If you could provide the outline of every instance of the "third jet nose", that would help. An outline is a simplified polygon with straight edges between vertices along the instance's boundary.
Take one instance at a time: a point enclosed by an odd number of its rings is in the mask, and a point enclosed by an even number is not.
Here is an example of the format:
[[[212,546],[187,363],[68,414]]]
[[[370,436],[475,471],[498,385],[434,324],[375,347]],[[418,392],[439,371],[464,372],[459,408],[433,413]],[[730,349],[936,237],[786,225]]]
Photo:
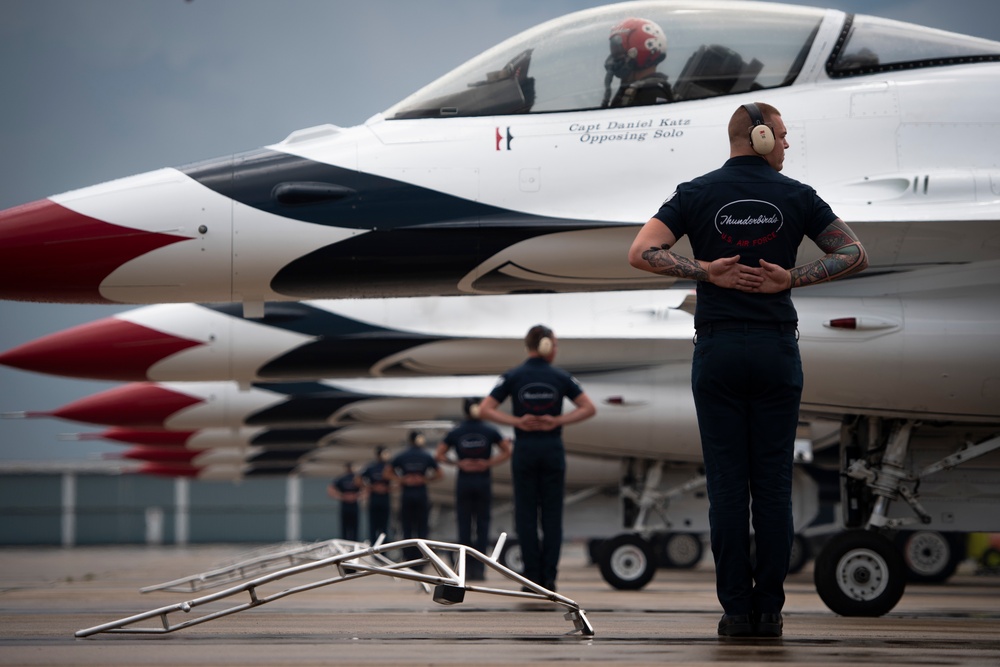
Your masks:
[[[80,213],[46,199],[0,211],[0,299],[69,303],[110,303],[101,295],[100,287],[103,280],[122,264],[152,250],[184,239],[180,237],[114,225]]]
[[[148,374],[149,369],[160,360],[188,348],[202,344],[197,341],[175,336],[118,318],[106,318],[94,322],[81,325],[31,341],[0,354],[0,364],[28,371],[77,378],[130,382],[151,379]]]
[[[185,393],[181,393],[153,383],[132,383],[89,396],[67,404],[51,412],[39,413],[26,413],[26,417],[54,417],[66,420],[93,424],[151,428],[163,428],[167,420],[176,413],[188,407],[203,402],[201,398]]]
[[[168,477],[175,478],[180,477],[191,478],[199,476],[201,469],[191,464],[179,463],[170,463],[148,462],[142,464],[140,468],[136,471],[139,474]]]

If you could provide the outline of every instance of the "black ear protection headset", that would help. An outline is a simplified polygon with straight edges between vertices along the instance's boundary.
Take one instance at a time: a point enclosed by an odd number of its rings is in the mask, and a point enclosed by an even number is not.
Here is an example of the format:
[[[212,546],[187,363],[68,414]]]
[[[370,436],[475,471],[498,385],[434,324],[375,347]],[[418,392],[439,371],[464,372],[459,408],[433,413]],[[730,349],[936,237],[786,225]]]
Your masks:
[[[768,154],[773,150],[775,142],[773,131],[769,126],[765,124],[762,113],[755,103],[749,103],[742,105],[749,115],[752,125],[749,134],[750,142],[753,149],[756,153],[763,156]]]

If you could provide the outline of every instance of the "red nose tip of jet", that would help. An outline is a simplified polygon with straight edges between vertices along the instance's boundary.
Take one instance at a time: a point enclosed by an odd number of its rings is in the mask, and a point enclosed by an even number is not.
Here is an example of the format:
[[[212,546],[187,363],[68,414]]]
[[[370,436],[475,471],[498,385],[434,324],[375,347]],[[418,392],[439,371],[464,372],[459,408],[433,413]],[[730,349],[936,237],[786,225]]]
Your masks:
[[[197,477],[200,471],[199,468],[193,465],[180,463],[144,463],[137,472],[141,474],[169,477]]]
[[[148,380],[148,370],[155,363],[178,352],[202,343],[160,332],[128,321],[113,318],[107,318],[42,337],[0,354],[0,364],[28,371],[77,378],[130,382]]]
[[[0,212],[0,299],[68,303],[110,303],[100,293],[101,282],[119,266],[149,251],[184,239],[179,237],[114,225],[76,212],[47,199],[26,204]]]
[[[202,401],[202,399],[150,383],[133,383],[89,396],[67,404],[51,412],[31,416],[48,416],[67,420],[94,424],[149,428],[162,428],[166,420],[177,412]]]
[[[121,458],[149,462],[188,464],[202,452],[174,448],[162,448],[141,446],[131,448],[119,454],[117,456]]]
[[[113,427],[100,432],[86,435],[92,437],[87,439],[101,439],[114,442],[162,448],[181,448],[185,446],[190,438],[195,435],[195,431],[174,431],[150,429],[138,429],[118,427]]]

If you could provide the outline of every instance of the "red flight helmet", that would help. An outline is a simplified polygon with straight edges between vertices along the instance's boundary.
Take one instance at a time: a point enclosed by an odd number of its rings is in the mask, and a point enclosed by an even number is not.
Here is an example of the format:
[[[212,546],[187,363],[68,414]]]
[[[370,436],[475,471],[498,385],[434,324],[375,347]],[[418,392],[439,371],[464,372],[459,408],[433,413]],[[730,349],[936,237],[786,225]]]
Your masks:
[[[628,18],[612,28],[609,36],[611,53],[606,62],[607,69],[620,79],[632,72],[656,65],[665,60],[667,43],[665,34],[658,24],[650,20],[639,18]]]

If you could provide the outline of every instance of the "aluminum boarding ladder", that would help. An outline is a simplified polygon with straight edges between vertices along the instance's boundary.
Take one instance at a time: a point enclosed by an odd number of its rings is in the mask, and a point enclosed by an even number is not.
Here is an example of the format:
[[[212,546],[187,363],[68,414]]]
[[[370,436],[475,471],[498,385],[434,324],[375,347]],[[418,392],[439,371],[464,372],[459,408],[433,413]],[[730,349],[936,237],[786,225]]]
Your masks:
[[[433,601],[445,605],[461,604],[467,591],[511,597],[521,600],[549,601],[569,610],[563,616],[574,624],[574,631],[584,636],[594,636],[594,630],[582,608],[572,600],[540,586],[498,562],[507,534],[502,532],[490,556],[464,545],[421,539],[407,539],[386,544],[366,545],[350,552],[280,570],[212,594],[167,606],[75,632],[76,637],[87,637],[101,633],[165,634],[254,608],[297,593],[373,575],[383,575],[398,579],[407,579],[433,587]],[[519,586],[519,590],[504,589],[470,584],[466,581],[467,561],[472,557]],[[335,566],[337,572],[335,576],[288,588],[269,595],[258,594],[258,588],[284,578]],[[196,608],[244,593],[248,594],[249,600],[225,609],[207,612],[176,623],[172,617],[179,614],[190,615]],[[400,562],[374,560],[376,555],[412,546],[421,553],[418,558]],[[446,553],[455,554],[456,569],[447,563]],[[415,568],[430,566],[431,573],[425,574]],[[159,621],[159,625],[137,625],[150,620]]]

